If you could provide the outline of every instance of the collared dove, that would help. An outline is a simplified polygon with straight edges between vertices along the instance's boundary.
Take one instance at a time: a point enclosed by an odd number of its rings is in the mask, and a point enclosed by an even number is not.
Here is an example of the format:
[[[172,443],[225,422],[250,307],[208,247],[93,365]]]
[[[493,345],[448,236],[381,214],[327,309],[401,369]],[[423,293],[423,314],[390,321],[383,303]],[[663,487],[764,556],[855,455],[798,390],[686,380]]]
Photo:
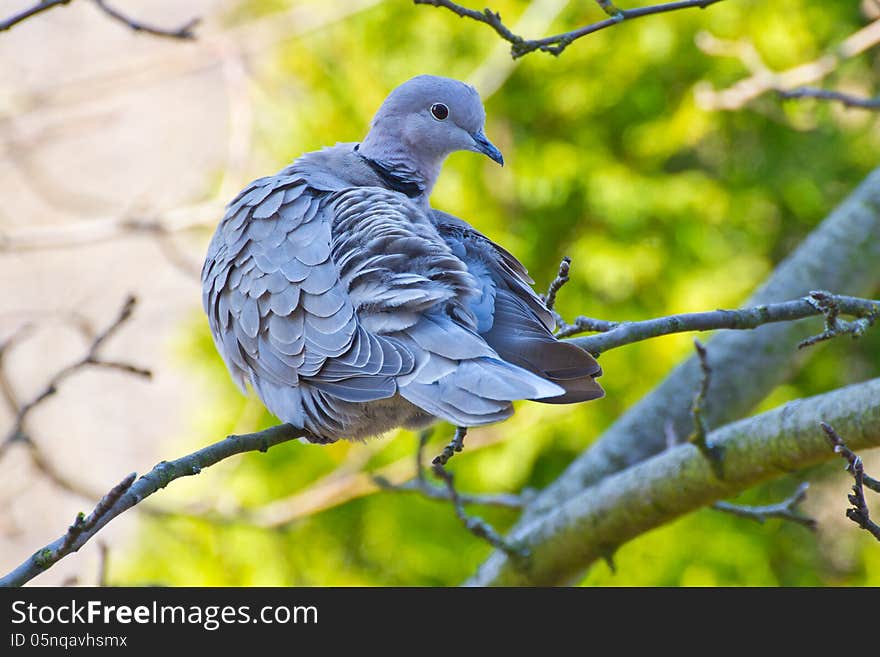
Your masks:
[[[461,219],[431,208],[428,199],[446,156],[458,150],[481,152],[502,165],[502,154],[484,135],[485,112],[476,89],[453,79],[422,75],[397,87],[383,103],[362,143],[343,143],[303,155],[276,175],[255,180],[230,203],[212,239],[202,271],[203,303],[217,349],[243,392],[248,381],[271,412],[301,430],[308,441],[322,443],[376,436],[396,427],[421,428],[441,418],[463,428],[501,421],[513,413],[511,401],[526,399],[567,404],[601,397],[604,392],[595,380],[602,371],[591,355],[553,337],[554,318],[536,292],[523,264]]]

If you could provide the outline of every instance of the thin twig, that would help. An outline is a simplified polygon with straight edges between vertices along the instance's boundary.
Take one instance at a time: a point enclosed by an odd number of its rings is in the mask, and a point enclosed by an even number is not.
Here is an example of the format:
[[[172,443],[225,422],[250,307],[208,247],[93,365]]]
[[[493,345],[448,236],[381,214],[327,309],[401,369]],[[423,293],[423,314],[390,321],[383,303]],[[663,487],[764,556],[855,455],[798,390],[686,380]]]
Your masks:
[[[446,488],[443,498],[451,501],[456,514],[467,530],[479,538],[485,540],[497,549],[502,550],[513,558],[522,559],[528,555],[522,549],[515,545],[506,541],[494,528],[481,518],[469,515],[464,509],[463,505],[472,499],[462,496],[455,487],[453,475],[444,467],[455,454],[463,450],[464,441],[467,431],[467,427],[457,427],[453,438],[440,454],[432,460],[432,472],[444,482]],[[433,487],[425,481],[420,475],[414,482],[427,496],[432,497],[439,495],[432,492]],[[421,472],[421,455],[425,440],[420,440],[420,448],[417,454],[417,469]],[[523,507],[521,498],[517,503],[517,508]]]
[[[447,487],[440,487],[427,482],[413,479],[400,484],[393,484],[383,477],[374,475],[373,480],[382,490],[398,492],[416,492],[429,499],[441,501],[451,501],[452,497]],[[488,494],[484,495],[457,493],[462,504],[492,506],[513,509],[522,509],[526,503],[522,496],[512,494]]]
[[[66,555],[75,552],[93,537],[112,519],[145,499],[178,478],[199,474],[204,469],[234,455],[252,451],[266,452],[270,447],[302,437],[303,433],[290,425],[283,424],[255,433],[232,436],[173,461],[162,461],[146,474],[134,481],[135,474],[130,475],[110,491],[87,518],[78,517],[68,532],[27,559],[18,567],[0,579],[0,586],[19,586],[34,578]]]
[[[705,32],[697,35],[696,46],[708,55],[737,58],[749,72],[749,76],[724,89],[716,90],[708,83],[702,83],[696,90],[696,100],[703,108],[713,110],[738,110],[763,94],[774,91],[783,92],[819,81],[837,69],[841,62],[856,56],[880,42],[880,20],[875,20],[851,35],[816,59],[783,71],[774,71],[769,68],[753,44],[746,41],[732,41],[719,38]]]
[[[384,477],[379,475],[374,475],[373,480],[379,488],[386,491],[407,492],[417,492],[429,499],[448,501],[453,499],[448,486],[440,487],[429,482],[425,476],[425,469],[423,463],[424,449],[431,431],[424,431],[419,434],[419,442],[415,457],[416,467],[416,473],[415,477],[401,484],[394,484]],[[458,493],[458,497],[462,504],[476,504],[515,509],[524,508],[526,501],[523,496],[511,494],[473,495]]]
[[[13,415],[18,413],[20,405],[15,392],[6,375],[5,368],[5,359],[12,347],[31,333],[33,329],[33,324],[28,322],[19,327],[10,335],[0,343],[0,395]]]
[[[503,22],[499,13],[487,8],[481,11],[470,9],[449,0],[414,0],[415,4],[427,5],[446,8],[460,17],[472,19],[490,26],[503,39],[511,43],[511,56],[515,59],[535,51],[542,51],[558,56],[574,41],[588,35],[613,26],[625,21],[651,15],[692,8],[703,9],[722,0],[683,0],[633,9],[618,9],[607,1],[599,1],[600,7],[609,14],[609,18],[583,26],[571,31],[536,39],[526,39],[512,32]]]
[[[17,24],[40,13],[47,11],[56,7],[69,4],[72,0],[39,0],[36,4],[6,19],[0,21],[0,32],[8,30]]]
[[[52,376],[47,384],[31,399],[20,406],[17,411],[13,426],[5,438],[4,443],[9,443],[18,440],[29,440],[25,427],[25,423],[28,416],[35,408],[57,392],[59,385],[77,371],[89,366],[116,369],[137,376],[148,378],[152,376],[151,371],[125,362],[103,359],[98,352],[104,344],[131,316],[136,303],[136,298],[130,294],[126,299],[116,319],[94,338],[85,355],[75,362],[60,369]]]
[[[491,544],[495,548],[501,550],[513,559],[522,561],[528,558],[529,554],[523,547],[505,540],[494,528],[481,518],[470,515],[464,510],[464,501],[455,488],[453,474],[446,470],[442,464],[435,462],[432,469],[436,476],[444,481],[456,514],[467,530]]]
[[[854,338],[861,337],[867,329],[872,326],[880,314],[880,306],[868,313],[851,322],[840,320],[841,306],[836,296],[826,291],[813,291],[806,299],[825,316],[825,330],[821,333],[801,341],[798,345],[799,349],[842,335],[850,335]]]
[[[769,518],[776,518],[802,525],[812,530],[816,530],[817,522],[813,519],[801,514],[795,509],[805,499],[809,486],[809,482],[802,482],[792,495],[779,503],[757,506],[735,504],[723,501],[716,502],[712,508],[716,510],[762,523]]]
[[[199,18],[192,19],[178,28],[169,29],[153,26],[131,18],[114,8],[109,6],[104,0],[93,0],[94,4],[106,15],[112,19],[125,25],[134,31],[147,33],[155,36],[171,38],[181,40],[191,40],[195,38],[193,30],[199,22]],[[0,33],[36,15],[59,6],[71,4],[72,0],[40,0],[36,4],[0,22]]]
[[[871,520],[864,493],[864,487],[867,486],[876,492],[880,492],[880,482],[866,475],[861,458],[852,451],[838,433],[828,424],[823,421],[820,425],[832,446],[834,452],[840,454],[847,462],[846,470],[854,477],[853,493],[848,496],[848,500],[853,506],[846,510],[846,517],[880,541],[880,525]]]
[[[875,110],[880,109],[880,97],[865,98],[856,96],[838,91],[811,87],[801,87],[790,90],[783,90],[778,92],[783,99],[792,99],[811,98],[839,102],[846,107],[868,109]]]
[[[570,279],[570,274],[571,258],[565,255],[559,265],[557,274],[553,281],[549,285],[547,293],[543,297],[546,306],[548,310],[553,311],[555,306],[557,295],[559,291]]]
[[[342,472],[336,470],[321,478],[305,489],[256,509],[238,509],[223,514],[224,518],[234,522],[248,522],[262,528],[280,528],[327,509],[335,507],[362,496],[374,494],[378,488],[375,477],[388,481],[401,480],[410,473],[410,460],[409,457],[388,464],[380,469],[381,474],[370,474],[361,470],[350,470]],[[502,441],[505,437],[499,432],[485,432],[476,436],[469,443],[469,452],[487,448]]]
[[[15,418],[12,427],[0,445],[0,458],[14,444],[25,444],[34,467],[61,489],[86,499],[94,499],[95,493],[61,473],[43,452],[30,434],[27,424],[28,417],[38,406],[56,393],[61,383],[77,371],[89,366],[115,369],[138,376],[151,377],[150,371],[130,364],[101,358],[99,352],[108,339],[131,317],[136,298],[129,296],[125,301],[120,312],[113,322],[97,335],[88,336],[91,340],[86,354],[74,363],[59,369],[36,395],[21,405],[10,383],[4,367],[3,358],[11,347],[28,332],[21,328],[0,345],[0,389]],[[89,332],[82,321],[75,325],[86,336]]]
[[[692,441],[702,448],[706,448],[706,436],[709,430],[703,413],[707,395],[711,380],[711,368],[708,363],[707,352],[706,348],[699,340],[695,338],[694,345],[699,361],[701,372],[700,384],[691,406],[691,412],[694,423],[694,436]]]
[[[559,334],[558,337],[567,337],[582,331],[604,331],[596,335],[575,338],[570,341],[596,356],[608,350],[659,336],[686,332],[725,329],[753,329],[765,324],[792,321],[825,314],[817,300],[818,296],[837,305],[838,313],[857,317],[856,321],[839,326],[835,335],[847,334],[857,337],[874,324],[880,314],[880,301],[833,294],[823,291],[815,291],[800,299],[742,309],[686,313],[635,322],[614,322],[585,318],[580,318],[571,326],[571,330]]]
[[[722,452],[720,447],[709,444],[707,437],[709,430],[708,424],[705,418],[705,412],[712,371],[708,361],[707,348],[695,337],[694,344],[701,370],[700,384],[692,402],[691,411],[694,427],[694,432],[688,440],[697,447],[712,464],[717,476],[722,477]]]
[[[153,26],[131,18],[122,13],[118,10],[110,6],[103,0],[93,0],[94,3],[109,17],[127,26],[134,31],[138,32],[142,32],[156,36],[182,40],[191,40],[197,38],[193,31],[200,21],[198,17],[191,19],[184,24],[177,28],[169,29]]]

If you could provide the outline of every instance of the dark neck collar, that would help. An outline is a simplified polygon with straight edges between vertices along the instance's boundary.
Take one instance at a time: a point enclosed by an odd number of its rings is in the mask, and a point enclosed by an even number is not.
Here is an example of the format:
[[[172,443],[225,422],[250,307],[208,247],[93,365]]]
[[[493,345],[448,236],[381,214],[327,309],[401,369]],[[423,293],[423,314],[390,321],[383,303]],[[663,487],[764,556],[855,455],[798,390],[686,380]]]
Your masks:
[[[415,198],[423,194],[425,190],[424,185],[414,180],[414,176],[409,176],[394,172],[389,166],[371,158],[365,156],[359,152],[359,145],[355,145],[354,150],[361,159],[367,164],[389,189],[405,194],[408,198]]]

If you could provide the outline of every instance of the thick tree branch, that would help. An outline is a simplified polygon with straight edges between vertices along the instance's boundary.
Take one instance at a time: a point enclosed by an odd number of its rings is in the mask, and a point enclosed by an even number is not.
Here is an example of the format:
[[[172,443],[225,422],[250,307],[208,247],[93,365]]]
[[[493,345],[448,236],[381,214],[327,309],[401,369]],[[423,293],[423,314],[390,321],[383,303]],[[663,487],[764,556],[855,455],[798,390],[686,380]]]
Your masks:
[[[99,355],[103,346],[131,317],[135,304],[135,298],[129,295],[115,319],[102,331],[96,334],[82,317],[73,313],[71,323],[89,342],[86,352],[79,360],[58,370],[38,393],[25,403],[20,402],[5,367],[5,356],[11,348],[30,333],[33,325],[26,324],[0,344],[0,392],[7,406],[15,418],[12,427],[0,444],[0,458],[14,445],[22,445],[27,449],[31,462],[38,471],[63,490],[86,499],[94,499],[95,493],[80,484],[58,469],[33,438],[27,425],[28,418],[41,404],[56,394],[61,383],[80,370],[89,367],[101,367],[118,370],[141,377],[151,377],[150,371],[125,362],[108,360]]]
[[[436,476],[442,480],[445,484],[456,515],[468,531],[487,542],[492,546],[506,554],[510,558],[517,562],[527,558],[528,552],[516,543],[507,540],[482,518],[468,514],[464,508],[464,500],[460,495],[454,485],[454,475],[444,468],[442,464],[434,462],[432,469]]]
[[[63,557],[77,551],[115,517],[138,504],[151,495],[178,478],[195,475],[204,469],[234,455],[251,451],[266,451],[271,447],[301,437],[303,433],[290,425],[283,424],[259,432],[229,437],[176,460],[160,462],[148,473],[135,480],[135,475],[131,475],[109,492],[88,518],[79,515],[67,533],[29,557],[17,568],[0,579],[0,586],[20,586],[37,576]]]
[[[781,264],[746,304],[750,307],[766,306],[808,294],[810,290],[830,289],[847,294],[861,294],[873,290],[880,279],[880,169],[877,169]],[[666,449],[665,426],[669,423],[675,436],[689,435],[691,424],[690,401],[701,377],[698,359],[693,357],[674,369],[659,385],[624,414],[554,482],[527,506],[526,515],[543,513],[600,479]],[[706,413],[710,425],[718,426],[742,417],[788,376],[797,363],[798,354],[809,353],[794,347],[812,334],[810,327],[804,322],[780,322],[761,326],[753,331],[731,331],[715,334],[709,342],[715,373],[713,381],[713,405]],[[810,302],[795,302],[802,313],[813,313],[817,310]],[[602,335],[574,339],[575,343],[589,349],[589,341]]]
[[[723,478],[718,477],[708,459],[692,444],[682,444],[579,491],[553,509],[518,526],[507,539],[522,545],[532,555],[526,568],[509,559],[503,552],[496,551],[467,584],[474,585],[547,585],[566,581],[596,560],[635,537],[684,514],[739,493],[756,484],[826,460],[833,456],[819,422],[825,421],[839,427],[855,450],[880,446],[880,378],[812,398],[795,401],[773,410],[712,431],[709,440],[724,449]]]
[[[474,20],[488,25],[503,39],[511,43],[511,56],[515,59],[535,51],[542,51],[558,56],[574,41],[593,33],[612,27],[622,22],[646,16],[693,8],[703,9],[722,0],[684,0],[631,9],[619,9],[609,0],[596,0],[609,17],[567,32],[536,39],[526,39],[512,32],[503,22],[499,13],[487,8],[481,11],[470,9],[449,0],[414,0],[415,4],[429,5],[448,9],[460,17]]]

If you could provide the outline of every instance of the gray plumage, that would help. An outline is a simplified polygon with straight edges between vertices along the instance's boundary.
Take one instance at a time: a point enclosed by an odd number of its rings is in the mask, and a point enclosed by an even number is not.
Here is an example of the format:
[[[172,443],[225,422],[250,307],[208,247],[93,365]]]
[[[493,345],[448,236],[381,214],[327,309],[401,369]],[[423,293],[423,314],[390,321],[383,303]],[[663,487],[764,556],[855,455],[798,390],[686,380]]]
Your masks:
[[[255,180],[230,203],[209,247],[202,273],[203,303],[217,348],[242,391],[249,382],[269,409],[283,421],[303,429],[314,442],[367,438],[400,426],[418,429],[440,418],[462,427],[496,422],[512,415],[512,402],[523,398],[563,404],[597,398],[604,394],[595,379],[602,371],[590,355],[553,337],[554,319],[530,286],[533,282],[516,258],[458,218],[430,208],[427,200],[446,155],[459,149],[482,152],[501,163],[501,154],[483,135],[484,113],[477,91],[459,81],[420,75],[394,90],[375,116],[369,134],[360,144],[346,143],[302,156],[276,175]]]

